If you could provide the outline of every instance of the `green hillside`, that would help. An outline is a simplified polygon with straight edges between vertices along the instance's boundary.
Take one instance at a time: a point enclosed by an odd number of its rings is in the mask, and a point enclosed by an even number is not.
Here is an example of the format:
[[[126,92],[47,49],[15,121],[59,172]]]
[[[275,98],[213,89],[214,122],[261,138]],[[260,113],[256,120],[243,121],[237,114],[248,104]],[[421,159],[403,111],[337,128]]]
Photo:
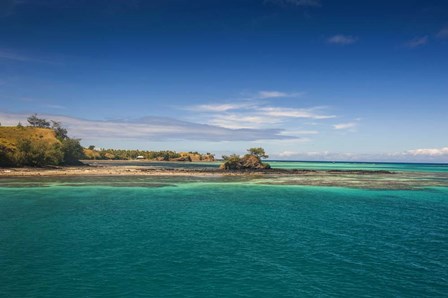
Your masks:
[[[62,144],[56,137],[54,130],[49,128],[25,127],[0,127],[0,146],[5,147],[9,150],[15,150],[19,141],[24,140],[29,140],[35,142],[41,141],[50,144]]]
[[[82,154],[82,148],[79,143],[79,140],[67,138],[69,137],[58,138],[54,128],[28,127],[0,127],[0,166],[40,166],[70,164],[77,163]]]

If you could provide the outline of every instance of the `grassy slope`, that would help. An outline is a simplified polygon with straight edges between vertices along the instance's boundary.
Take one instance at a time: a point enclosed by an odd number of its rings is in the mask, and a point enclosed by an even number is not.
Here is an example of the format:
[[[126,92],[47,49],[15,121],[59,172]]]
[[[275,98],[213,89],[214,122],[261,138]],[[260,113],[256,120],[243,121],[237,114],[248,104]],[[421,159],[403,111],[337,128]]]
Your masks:
[[[18,139],[27,139],[35,141],[40,140],[50,144],[59,143],[59,141],[56,137],[54,131],[51,129],[43,128],[25,127],[21,128],[15,127],[0,127],[0,145],[3,145],[11,149],[15,149]]]

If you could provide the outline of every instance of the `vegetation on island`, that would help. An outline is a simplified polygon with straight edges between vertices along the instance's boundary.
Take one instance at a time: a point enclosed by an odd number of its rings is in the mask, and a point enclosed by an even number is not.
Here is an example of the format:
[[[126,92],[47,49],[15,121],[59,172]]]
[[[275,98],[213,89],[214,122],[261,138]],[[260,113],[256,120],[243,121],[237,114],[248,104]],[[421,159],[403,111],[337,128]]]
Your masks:
[[[10,166],[15,167],[26,166],[39,167],[53,165],[67,165],[80,164],[80,159],[95,160],[132,160],[141,159],[159,161],[214,161],[214,155],[210,153],[202,154],[195,152],[179,152],[167,150],[163,151],[130,150],[112,149],[97,149],[92,145],[87,148],[82,147],[79,139],[69,138],[67,130],[57,121],[43,119],[34,114],[27,118],[28,125],[24,126],[19,122],[16,127],[0,127],[0,166]],[[235,154],[222,157],[224,162],[220,165],[220,169],[229,170],[254,170],[269,169],[270,165],[261,161],[269,157],[262,147],[247,149],[248,153],[242,156]]]
[[[35,166],[62,165],[75,164],[79,163],[79,159],[83,157],[83,150],[79,139],[73,139],[68,137],[67,130],[61,126],[61,123],[54,121],[50,122],[34,114],[27,119],[29,126],[24,126],[19,122],[16,127],[0,127],[0,166]]]
[[[129,160],[142,159],[156,161],[183,161],[187,162],[196,161],[214,161],[214,155],[210,153],[201,154],[197,152],[178,152],[169,150],[159,151],[134,150],[112,149],[95,149],[95,146],[92,145],[85,149],[84,150],[84,158],[88,160]]]
[[[214,161],[214,155],[210,153],[202,154],[195,152],[178,152],[169,150],[159,151],[135,150],[107,149],[97,149],[92,145],[87,148],[83,148],[80,143],[80,139],[69,138],[67,129],[62,126],[59,122],[38,117],[36,113],[27,118],[27,125],[25,126],[19,122],[16,126],[0,127],[0,166],[13,167],[30,166],[35,167],[80,164],[80,159],[95,160],[132,160],[141,159],[159,161]]]
[[[227,170],[251,170],[270,169],[270,165],[267,163],[263,163],[262,160],[270,157],[266,154],[264,149],[260,147],[256,148],[252,148],[248,149],[248,153],[243,156],[237,155],[238,154],[233,154],[229,156],[222,156],[224,162],[220,165],[220,169]]]

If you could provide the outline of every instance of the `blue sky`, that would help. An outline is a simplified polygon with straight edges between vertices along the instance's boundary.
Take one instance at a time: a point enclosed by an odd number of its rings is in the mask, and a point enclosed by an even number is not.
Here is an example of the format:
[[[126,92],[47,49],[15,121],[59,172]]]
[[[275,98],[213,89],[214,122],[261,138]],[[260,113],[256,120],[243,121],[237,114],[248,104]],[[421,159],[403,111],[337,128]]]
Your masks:
[[[55,0],[1,0],[0,5],[0,123],[11,126],[34,111],[48,118],[61,120],[69,129],[73,137],[80,137],[84,145],[94,144],[99,147],[212,151],[217,154],[242,153],[247,147],[264,146],[274,159],[327,160],[448,161],[448,3],[442,0],[410,1],[260,0],[223,1]]]

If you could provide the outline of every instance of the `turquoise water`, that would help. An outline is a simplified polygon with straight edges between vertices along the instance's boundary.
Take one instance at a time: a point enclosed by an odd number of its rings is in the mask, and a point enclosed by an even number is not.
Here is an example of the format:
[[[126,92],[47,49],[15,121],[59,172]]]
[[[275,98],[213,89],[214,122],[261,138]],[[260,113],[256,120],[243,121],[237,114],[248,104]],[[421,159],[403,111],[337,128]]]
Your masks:
[[[448,188],[427,188],[419,190],[373,190],[333,187],[319,187],[253,184],[246,181],[198,178],[148,177],[139,178],[109,177],[103,178],[0,179],[0,297],[312,297],[316,296],[363,297],[402,297],[445,296],[448,291]],[[138,178],[139,185],[131,183]]]

